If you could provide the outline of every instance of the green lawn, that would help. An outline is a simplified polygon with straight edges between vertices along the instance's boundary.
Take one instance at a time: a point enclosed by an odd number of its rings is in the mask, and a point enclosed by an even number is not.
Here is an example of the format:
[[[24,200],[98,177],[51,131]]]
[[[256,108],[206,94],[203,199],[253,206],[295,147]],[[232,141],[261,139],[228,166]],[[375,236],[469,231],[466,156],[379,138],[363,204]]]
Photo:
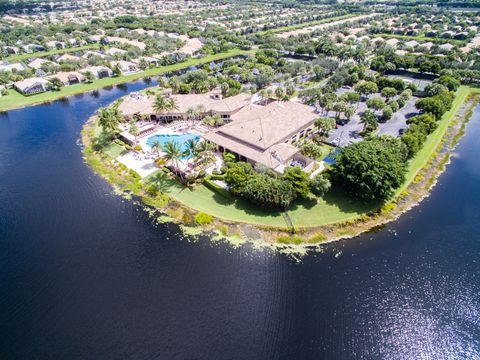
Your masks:
[[[62,87],[60,91],[53,92],[53,91],[37,94],[29,96],[25,96],[12,89],[9,90],[9,95],[0,97],[0,111],[4,111],[25,106],[52,101],[61,98],[101,88],[129,82],[146,77],[155,76],[164,73],[178,70],[201,64],[207,63],[245,54],[251,54],[252,51],[234,49],[227,52],[211,55],[201,58],[191,58],[186,61],[171,65],[148,69],[144,71],[129,75],[95,80],[91,83],[85,83]]]
[[[473,91],[479,91],[466,86],[460,86],[456,93],[456,95],[451,110],[444,114],[442,118],[439,122],[438,128],[431,134],[430,134],[423,147],[409,163],[405,184],[395,192],[397,195],[407,187],[413,180],[417,174],[427,162],[432,154],[438,146],[442,140],[442,138],[446,131],[453,117],[457,112],[468,96]]]
[[[322,24],[344,19],[350,18],[355,16],[362,15],[359,13],[357,14],[350,14],[328,18],[310,22],[291,25],[267,30],[263,31],[256,32],[251,35],[253,35],[269,33],[276,33],[289,31],[303,28]]]
[[[91,44],[78,47],[61,49],[53,49],[49,51],[32,53],[26,54],[17,54],[6,57],[2,60],[6,60],[10,62],[20,61],[31,58],[36,58],[67,53],[87,50],[92,49],[98,49],[100,46],[97,44]]]
[[[167,180],[165,186],[162,191],[183,204],[198,211],[207,213],[221,219],[252,224],[280,227],[288,227],[280,210],[262,208],[254,205],[242,198],[228,199],[216,193],[203,185],[197,185],[191,190],[180,185],[172,180]],[[306,201],[299,202],[291,207],[288,212],[295,226],[300,227],[309,227],[327,224],[351,219],[361,214],[376,208],[379,204],[367,204],[352,200],[342,193],[333,192],[325,198],[310,202]]]

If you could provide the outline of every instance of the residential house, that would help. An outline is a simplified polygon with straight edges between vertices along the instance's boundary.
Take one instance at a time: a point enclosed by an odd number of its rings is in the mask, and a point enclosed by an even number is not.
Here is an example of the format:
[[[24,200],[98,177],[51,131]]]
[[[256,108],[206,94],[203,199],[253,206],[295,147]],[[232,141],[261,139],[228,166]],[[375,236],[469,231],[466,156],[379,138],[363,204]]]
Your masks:
[[[58,78],[65,86],[71,85],[78,84],[85,81],[85,76],[79,72],[73,71],[71,72],[60,72],[48,77],[50,79],[54,78]]]
[[[106,78],[107,77],[111,77],[113,74],[112,70],[105,66],[91,66],[81,70],[82,73],[89,72],[90,72],[98,79]]]
[[[14,63],[10,63],[7,61],[0,61],[0,71],[13,71],[13,70],[17,71],[21,71],[25,69],[25,66],[21,63],[20,62]]]
[[[118,66],[118,67],[122,73],[123,74],[128,74],[140,71],[139,70],[137,64],[133,63],[133,62],[121,60],[122,61],[115,61],[111,62],[112,68]]]
[[[66,53],[57,58],[56,61],[59,63],[66,61],[69,62],[77,62],[81,61],[81,58],[77,56],[76,56]]]
[[[28,67],[29,67],[36,70],[40,69],[44,64],[49,64],[56,65],[53,62],[45,59],[39,58],[37,58],[28,63]]]
[[[106,54],[111,56],[120,55],[126,54],[128,52],[125,50],[113,47],[105,51]]]
[[[14,83],[14,87],[20,92],[23,94],[28,95],[46,91],[47,89],[48,80],[41,78],[29,78],[24,80],[20,81]]]

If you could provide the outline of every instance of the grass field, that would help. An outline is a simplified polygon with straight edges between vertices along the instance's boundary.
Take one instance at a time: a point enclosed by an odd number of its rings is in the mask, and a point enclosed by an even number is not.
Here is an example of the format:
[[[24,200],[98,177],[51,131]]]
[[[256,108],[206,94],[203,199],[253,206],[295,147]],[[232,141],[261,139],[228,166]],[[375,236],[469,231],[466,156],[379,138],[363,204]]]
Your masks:
[[[25,96],[11,88],[8,95],[0,97],[0,111],[4,111],[22,107],[51,101],[65,97],[105,87],[112,86],[133,81],[142,78],[153,76],[172,71],[180,70],[192,66],[220,60],[240,55],[249,54],[253,52],[239,49],[234,49],[227,52],[211,55],[201,58],[191,58],[183,62],[171,65],[148,69],[144,71],[128,75],[116,77],[95,80],[90,83],[85,83],[62,87],[60,90],[55,92],[51,91],[29,96]]]
[[[196,186],[191,190],[180,185],[170,180],[162,191],[187,206],[196,210],[207,213],[221,219],[252,224],[280,227],[288,227],[280,210],[262,208],[254,205],[242,198],[228,199],[214,192],[203,185]],[[288,212],[295,226],[304,227],[318,226],[350,219],[376,208],[379,204],[367,204],[354,201],[340,193],[332,193],[324,199],[310,202],[306,201],[300,202],[291,207]]]
[[[268,30],[256,32],[251,35],[254,35],[268,33],[276,33],[289,31],[303,28],[318,25],[335,21],[349,18],[360,15],[362,14],[348,14],[346,15],[345,15],[329,18],[309,22],[305,23],[296,24],[282,27],[270,29]]]
[[[26,54],[19,54],[11,55],[6,57],[2,59],[11,62],[20,61],[31,58],[37,58],[67,53],[87,50],[94,49],[98,49],[100,46],[97,44],[91,44],[78,47],[61,49],[54,49],[49,51],[32,53]]]

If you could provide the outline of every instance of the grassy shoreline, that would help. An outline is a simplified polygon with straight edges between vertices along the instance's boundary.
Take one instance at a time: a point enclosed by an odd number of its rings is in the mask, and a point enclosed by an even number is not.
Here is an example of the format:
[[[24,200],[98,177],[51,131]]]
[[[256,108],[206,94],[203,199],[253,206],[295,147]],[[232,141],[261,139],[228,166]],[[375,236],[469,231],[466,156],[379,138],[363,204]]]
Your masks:
[[[198,185],[192,189],[182,187],[172,179],[159,199],[149,196],[145,191],[145,181],[131,175],[111,157],[104,152],[92,152],[91,143],[92,126],[96,125],[93,118],[87,123],[82,137],[84,141],[86,160],[98,173],[119,189],[142,197],[146,205],[152,206],[167,214],[175,222],[189,226],[196,225],[192,220],[195,213],[202,212],[213,216],[214,221],[207,226],[203,226],[204,230],[229,229],[227,233],[258,233],[259,238],[269,242],[277,242],[286,245],[306,245],[355,236],[393,220],[417,204],[427,196],[437,177],[442,172],[449,157],[449,152],[440,153],[439,149],[446,146],[449,150],[462,133],[459,129],[467,120],[468,115],[463,111],[458,112],[467,100],[474,107],[469,95],[480,93],[478,89],[462,86],[458,90],[451,110],[443,116],[436,131],[430,135],[422,149],[410,163],[406,182],[397,192],[392,200],[386,204],[362,204],[353,201],[341,194],[332,194],[312,204],[298,204],[287,211],[296,229],[296,236],[292,235],[282,212],[269,209],[258,208],[242,199],[231,200],[221,197],[203,185]],[[133,180],[127,180],[126,176],[133,176]],[[421,179],[416,177],[421,172]]]
[[[233,49],[226,52],[206,56],[202,58],[191,58],[186,61],[180,63],[149,69],[133,74],[95,80],[90,83],[84,83],[62,87],[59,92],[50,91],[29,96],[25,96],[11,88],[9,95],[0,97],[0,112],[48,102],[102,88],[112,86],[134,81],[142,78],[154,76],[173,71],[181,70],[191,66],[203,64],[232,57],[251,54],[253,52],[248,50]]]
[[[31,58],[40,58],[49,56],[53,55],[57,55],[74,52],[88,50],[92,50],[101,48],[99,44],[90,44],[86,45],[77,47],[60,49],[54,49],[47,51],[31,53],[17,54],[11,55],[6,57],[2,59],[10,62],[15,61],[20,61]]]

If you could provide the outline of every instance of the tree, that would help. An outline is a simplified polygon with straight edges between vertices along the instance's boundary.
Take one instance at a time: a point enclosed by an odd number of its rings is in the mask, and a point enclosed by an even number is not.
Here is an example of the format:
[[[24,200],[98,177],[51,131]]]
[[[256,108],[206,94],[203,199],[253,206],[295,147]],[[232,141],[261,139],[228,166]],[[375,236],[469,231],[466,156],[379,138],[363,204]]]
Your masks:
[[[304,199],[309,197],[310,193],[310,181],[307,173],[304,172],[301,168],[296,166],[286,168],[282,178],[287,181],[292,185],[293,189],[297,196]]]
[[[184,154],[179,144],[175,142],[170,142],[170,141],[164,143],[164,153],[165,153],[163,157],[167,162],[170,162],[174,169],[174,172],[183,180],[183,176],[179,168],[179,163],[181,158]]]
[[[55,77],[54,77],[48,80],[48,88],[53,91],[60,91],[60,90],[63,85],[63,84],[59,78]]]
[[[153,152],[157,155],[158,158],[160,151],[162,151],[162,145],[160,141],[159,140],[155,140],[152,144],[151,148]]]
[[[378,92],[378,87],[376,83],[374,82],[369,81],[365,81],[361,83],[360,83],[355,86],[355,91],[360,94],[363,95],[368,95],[373,94]]]
[[[363,132],[371,132],[377,129],[378,125],[378,120],[376,114],[371,110],[366,110],[361,116],[361,121],[360,121],[364,126]]]
[[[382,114],[382,118],[385,122],[386,121],[390,120],[393,116],[394,113],[391,107],[390,106],[386,106],[383,110]]]
[[[116,108],[101,108],[98,112],[98,124],[102,127],[103,131],[111,133],[115,133],[119,124],[122,122],[123,118],[122,116]]]
[[[254,176],[249,178],[245,184],[242,195],[253,203],[264,207],[287,208],[291,203],[295,199],[296,195],[291,183],[285,180],[264,174],[257,174]]]
[[[160,95],[157,95],[155,101],[153,105],[153,110],[158,114],[162,114],[166,112],[168,108],[168,105],[164,97]]]
[[[229,166],[225,173],[225,180],[229,187],[230,192],[234,195],[240,195],[242,194],[247,181],[251,177],[253,173],[253,169],[250,163],[243,162],[236,162]]]
[[[400,140],[387,136],[381,137],[372,137],[371,139],[351,144],[341,149],[339,154],[335,156],[336,163],[333,169],[334,176],[345,189],[355,197],[366,200],[378,200],[383,201],[387,200],[400,185],[404,182],[407,169],[406,162],[406,151],[405,146]]]
[[[196,107],[189,107],[186,113],[188,118],[191,119],[195,119],[197,118],[199,114]]]
[[[349,121],[351,117],[352,116],[354,115],[356,111],[354,106],[346,106],[344,110],[344,114],[347,120]]]
[[[118,64],[116,64],[112,69],[113,75],[116,77],[120,76],[122,74],[122,70],[120,68]]]
[[[171,112],[178,111],[179,108],[177,102],[175,98],[172,97],[168,99],[167,104],[167,110]]]
[[[195,167],[199,157],[199,142],[197,139],[193,138],[187,141],[184,146],[185,146],[185,154],[193,159],[194,167]]]
[[[427,96],[435,96],[449,91],[447,87],[439,83],[434,83],[427,85],[425,88],[425,92]]]
[[[294,86],[290,84],[286,88],[286,95],[287,97],[291,97],[295,94],[295,90]]]
[[[134,136],[135,140],[135,145],[137,142],[137,137],[139,136],[140,132],[139,128],[134,124],[132,125],[131,125],[129,129],[129,133]]]
[[[316,174],[311,181],[311,191],[316,195],[320,197],[324,196],[329,190],[331,186],[331,183],[327,177],[320,173]]]
[[[335,120],[331,118],[319,118],[315,120],[315,125],[322,136],[327,136],[329,135],[329,131],[335,128]]]
[[[397,95],[397,91],[395,88],[391,87],[386,87],[381,90],[381,95],[387,99],[387,101],[391,98]]]
[[[93,82],[94,78],[95,80],[95,75],[90,71],[86,71],[83,73],[86,79],[86,82],[89,83]]]
[[[286,94],[285,89],[281,87],[277,87],[275,90],[275,95],[278,100],[282,100],[284,99]]]
[[[449,91],[456,91],[461,84],[459,80],[451,76],[447,75],[444,75],[439,77],[437,81],[437,82],[447,87]]]
[[[385,106],[385,100],[379,97],[373,97],[369,99],[368,99],[366,103],[368,108],[372,109],[377,110],[377,111],[383,109]]]

